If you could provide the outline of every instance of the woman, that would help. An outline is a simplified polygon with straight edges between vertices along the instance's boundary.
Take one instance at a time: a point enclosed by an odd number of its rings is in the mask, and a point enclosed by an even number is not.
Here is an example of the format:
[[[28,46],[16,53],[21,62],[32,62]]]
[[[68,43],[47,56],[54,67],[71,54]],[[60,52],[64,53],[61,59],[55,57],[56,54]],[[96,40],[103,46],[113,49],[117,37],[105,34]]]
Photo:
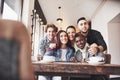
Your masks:
[[[74,47],[74,39],[76,32],[76,31],[75,27],[71,25],[72,26],[68,26],[66,29],[66,33],[67,31],[68,36],[73,47]]]
[[[65,32],[67,31],[61,30],[57,33],[56,37],[57,41],[57,50],[56,57],[56,61],[70,61],[71,58],[74,57],[74,53],[75,51],[70,42],[69,37],[68,39],[68,34]]]

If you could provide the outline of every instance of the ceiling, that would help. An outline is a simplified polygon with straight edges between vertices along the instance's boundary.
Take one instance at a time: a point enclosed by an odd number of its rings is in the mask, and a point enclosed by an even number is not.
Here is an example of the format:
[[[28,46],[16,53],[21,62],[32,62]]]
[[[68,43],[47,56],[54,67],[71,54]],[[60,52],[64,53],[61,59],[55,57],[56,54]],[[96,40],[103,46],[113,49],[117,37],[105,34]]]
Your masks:
[[[112,19],[109,23],[120,23],[120,13]]]
[[[106,0],[39,0],[40,5],[45,17],[47,21],[47,23],[54,23],[56,26],[61,27],[66,27],[70,25],[72,25],[76,26],[77,19],[84,16],[85,17],[89,19],[92,19],[101,8],[104,4]],[[59,16],[60,17],[63,19],[63,23],[57,23],[56,20]],[[58,7],[61,6],[61,8],[59,11]]]

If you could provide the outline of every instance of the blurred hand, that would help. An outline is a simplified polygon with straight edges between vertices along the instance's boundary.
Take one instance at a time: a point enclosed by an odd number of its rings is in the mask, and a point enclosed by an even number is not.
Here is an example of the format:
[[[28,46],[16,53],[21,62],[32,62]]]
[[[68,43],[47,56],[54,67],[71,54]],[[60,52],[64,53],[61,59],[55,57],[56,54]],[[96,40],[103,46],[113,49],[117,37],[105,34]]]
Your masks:
[[[78,61],[74,58],[76,57],[71,57],[70,60],[72,62],[76,62]]]
[[[56,48],[56,43],[50,43],[49,48],[53,49]]]
[[[89,53],[93,55],[97,54],[98,50],[98,45],[95,43],[94,43],[90,45],[88,51]]]

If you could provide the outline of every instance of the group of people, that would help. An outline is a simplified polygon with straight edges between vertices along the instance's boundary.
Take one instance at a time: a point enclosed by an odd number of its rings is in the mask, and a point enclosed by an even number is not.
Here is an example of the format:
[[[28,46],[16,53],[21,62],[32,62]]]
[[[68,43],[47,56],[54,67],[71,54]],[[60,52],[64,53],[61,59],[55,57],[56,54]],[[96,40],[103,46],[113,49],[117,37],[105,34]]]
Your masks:
[[[53,56],[55,57],[55,61],[65,61],[80,62],[84,62],[88,61],[90,57],[94,57],[96,56],[103,57],[103,60],[105,60],[105,56],[103,52],[103,50],[104,52],[107,48],[106,44],[100,32],[96,30],[91,29],[91,25],[90,21],[89,21],[84,17],[82,17],[78,19],[77,24],[80,31],[81,32],[76,33],[76,28],[73,26],[72,25],[67,27],[66,30],[59,30],[58,32],[58,28],[53,24],[48,24],[46,27],[46,31],[45,29],[46,34],[45,38],[43,38],[40,42],[40,49],[39,58],[42,60],[43,57],[46,56]],[[49,76],[43,76],[47,79],[45,80],[49,80],[51,79],[47,77]],[[60,80],[59,77],[58,79]]]

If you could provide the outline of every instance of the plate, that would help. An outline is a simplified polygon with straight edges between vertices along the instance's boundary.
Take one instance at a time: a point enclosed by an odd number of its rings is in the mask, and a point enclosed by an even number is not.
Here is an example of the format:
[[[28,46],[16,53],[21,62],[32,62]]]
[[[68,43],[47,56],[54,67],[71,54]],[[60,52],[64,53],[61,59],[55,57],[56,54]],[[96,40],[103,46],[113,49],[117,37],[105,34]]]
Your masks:
[[[99,62],[87,61],[89,64],[94,65],[98,65],[106,63],[104,62]]]
[[[48,61],[42,60],[38,62],[41,63],[51,63],[55,61]]]

